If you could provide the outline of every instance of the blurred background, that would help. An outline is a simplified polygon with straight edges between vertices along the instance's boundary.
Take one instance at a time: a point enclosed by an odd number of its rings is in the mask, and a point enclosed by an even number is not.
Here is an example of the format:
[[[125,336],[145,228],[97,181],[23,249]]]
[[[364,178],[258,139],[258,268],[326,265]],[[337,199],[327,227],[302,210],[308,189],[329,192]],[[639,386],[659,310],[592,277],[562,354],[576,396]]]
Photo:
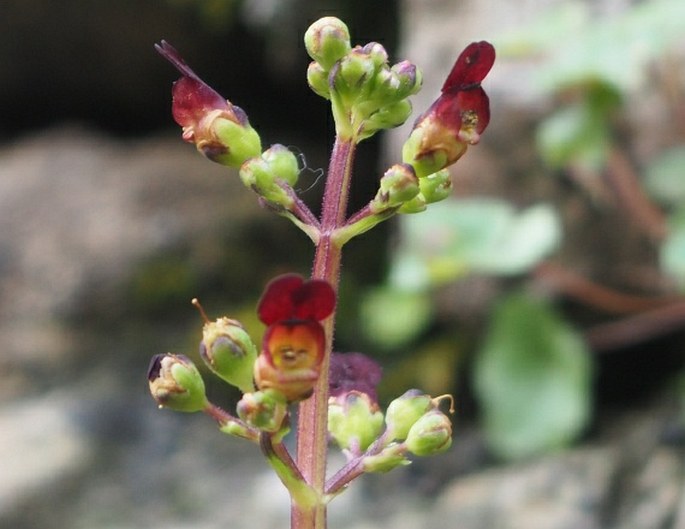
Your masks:
[[[330,506],[331,528],[418,528],[438,525],[466,529],[685,528],[685,297],[685,5],[680,1],[464,0],[147,0],[91,1],[9,0],[0,5],[0,318],[0,527],[35,529],[283,527],[288,517],[288,498],[253,446],[220,434],[209,419],[158,410],[148,393],[145,372],[151,355],[169,350],[196,358],[202,320],[188,300],[198,296],[211,319],[225,314],[241,320],[256,337],[262,330],[253,310],[265,282],[284,270],[308,274],[313,252],[309,241],[286,221],[263,210],[231,171],[207,161],[183,140],[170,115],[170,87],[177,74],[152,48],[161,38],[171,42],[205,81],[246,111],[265,144],[283,143],[301,155],[300,195],[316,210],[333,135],[327,104],[308,89],[302,33],[319,16],[336,15],[349,25],[353,43],[382,42],[394,62],[407,58],[423,68],[425,89],[412,100],[417,113],[430,105],[460,50],[472,40],[490,40],[499,56],[484,85],[491,99],[492,121],[481,142],[452,168],[454,197],[421,213],[394,219],[349,244],[345,253],[336,349],[369,353],[385,367],[380,397],[385,403],[411,387],[458,397],[453,450],[389,475],[364,478]],[[412,124],[408,123],[361,145],[350,210],[363,206],[374,195],[383,169],[395,161]],[[232,407],[238,395],[206,376],[211,400]]]

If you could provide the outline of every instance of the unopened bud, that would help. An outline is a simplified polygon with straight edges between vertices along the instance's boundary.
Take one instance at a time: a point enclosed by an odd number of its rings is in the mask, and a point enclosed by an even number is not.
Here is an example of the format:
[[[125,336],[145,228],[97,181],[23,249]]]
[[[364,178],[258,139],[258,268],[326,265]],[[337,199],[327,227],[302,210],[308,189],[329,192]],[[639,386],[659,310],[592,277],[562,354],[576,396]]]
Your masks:
[[[362,94],[368,92],[376,70],[374,59],[367,54],[363,52],[361,48],[357,47],[352,50],[335,65],[330,73],[332,82],[336,91],[348,104],[352,104]]]
[[[341,449],[349,450],[353,453],[360,453],[366,450],[379,436],[383,427],[383,415],[378,406],[367,394],[357,391],[350,391],[344,394],[329,399],[328,414],[328,431]]]
[[[293,203],[293,198],[282,185],[292,187],[297,181],[299,174],[298,162],[296,156],[283,145],[276,144],[265,151],[262,156],[253,158],[245,162],[240,169],[240,176],[245,186],[249,187],[269,202],[289,209]]]
[[[333,64],[347,54],[350,49],[350,35],[347,27],[340,19],[333,17],[323,17],[312,24],[305,33],[304,40],[305,46],[308,53],[312,59],[320,64],[326,70],[330,69]]]
[[[435,407],[433,400],[430,396],[416,389],[411,389],[392,401],[387,408],[385,420],[388,429],[392,434],[391,438],[402,441],[407,438],[408,433],[413,426],[422,416]]]
[[[267,390],[244,394],[242,398],[237,405],[237,413],[240,418],[247,423],[261,430],[268,432],[276,432],[280,430],[287,414],[287,403],[284,396],[279,391],[267,389]]]
[[[419,192],[419,181],[416,176],[412,167],[407,164],[395,164],[386,171],[380,181],[379,189],[375,197],[370,204],[371,212],[377,213],[387,209],[399,206],[415,197]]]
[[[153,397],[159,405],[176,411],[189,412],[202,411],[208,404],[205,393],[205,386],[200,374],[191,360],[186,356],[167,353],[155,355],[151,360],[147,373],[150,391]]]
[[[237,387],[244,393],[253,391],[254,387],[253,380],[253,370],[255,361],[257,357],[257,351],[256,347],[242,325],[237,321],[223,316],[214,322],[206,322],[203,328],[203,336],[200,346],[200,355],[208,367],[218,376],[230,384]]]
[[[323,68],[318,62],[314,61],[309,64],[307,72],[307,80],[310,87],[316,94],[326,99],[330,99],[330,90],[328,78],[328,71]]]
[[[452,440],[452,428],[450,419],[444,413],[437,409],[433,409],[428,412],[418,419],[411,428],[405,441],[405,445],[410,452],[418,456],[425,456],[437,454],[445,451],[451,446]]]

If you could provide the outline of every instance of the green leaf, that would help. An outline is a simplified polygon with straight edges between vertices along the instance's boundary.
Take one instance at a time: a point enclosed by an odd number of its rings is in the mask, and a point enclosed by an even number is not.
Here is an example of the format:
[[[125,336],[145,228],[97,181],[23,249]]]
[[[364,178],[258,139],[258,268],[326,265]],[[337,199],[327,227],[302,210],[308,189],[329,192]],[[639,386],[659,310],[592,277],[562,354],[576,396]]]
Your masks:
[[[360,325],[365,336],[380,347],[389,350],[404,345],[413,339],[425,328],[432,318],[432,307],[429,297],[425,292],[413,290],[403,290],[391,287],[382,287],[373,290],[365,296],[362,302],[360,312]]]
[[[646,169],[645,186],[650,195],[664,204],[672,206],[685,205],[685,146],[681,146],[669,150],[663,153],[651,163]]]
[[[669,232],[660,249],[660,258],[661,266],[665,273],[674,278],[682,291],[685,291],[685,205],[679,211],[672,215],[669,221]]]
[[[401,219],[403,236],[391,272],[392,282],[405,288],[421,288],[453,281],[470,272],[505,275],[513,275],[525,272],[554,250],[559,244],[561,237],[560,222],[554,209],[548,205],[536,205],[518,213],[507,202],[491,199],[461,199],[437,203],[421,214]]]
[[[575,438],[587,423],[590,412],[590,391],[591,369],[588,350],[579,335],[562,321],[546,304],[522,295],[512,295],[502,302],[495,311],[486,341],[476,360],[475,369],[476,390],[482,406],[485,433],[493,450],[501,457],[514,459],[565,446]]]
[[[538,149],[547,163],[556,168],[562,167],[570,162],[574,162],[593,169],[599,169],[603,164],[609,137],[609,133],[603,113],[595,112],[587,104],[577,104],[560,109],[542,122],[537,130],[536,139]]]

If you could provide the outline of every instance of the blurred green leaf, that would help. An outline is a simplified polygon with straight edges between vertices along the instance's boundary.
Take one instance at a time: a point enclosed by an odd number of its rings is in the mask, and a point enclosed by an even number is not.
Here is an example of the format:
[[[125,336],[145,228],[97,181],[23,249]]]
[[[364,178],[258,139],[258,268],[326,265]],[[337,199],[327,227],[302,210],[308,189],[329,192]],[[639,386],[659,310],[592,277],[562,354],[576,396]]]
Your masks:
[[[579,335],[562,321],[546,304],[522,295],[512,295],[500,303],[494,314],[485,344],[476,359],[475,370],[476,389],[482,406],[485,432],[494,451],[502,457],[511,459],[525,457],[539,452],[562,447],[572,441],[587,423],[590,412],[590,394],[591,365],[588,351]]]
[[[681,290],[685,291],[685,205],[679,210],[673,214],[669,220],[669,232],[660,249],[660,260],[662,268],[665,273],[673,277],[677,282]]]
[[[493,199],[462,199],[450,200],[432,205],[426,212],[402,220],[403,237],[395,258],[391,275],[392,283],[406,288],[421,288],[453,281],[470,272],[509,275],[524,273],[557,247],[561,238],[560,221],[554,209],[548,205],[535,205],[519,213],[506,202]]]
[[[413,290],[404,290],[391,287],[381,287],[371,291],[363,298],[360,310],[360,325],[365,336],[375,344],[384,349],[389,350],[406,344],[423,331],[432,318],[432,304],[428,296],[425,292]]]
[[[650,164],[646,169],[645,185],[648,192],[657,200],[665,205],[676,206],[680,204],[685,204],[685,146],[679,146],[663,153]]]

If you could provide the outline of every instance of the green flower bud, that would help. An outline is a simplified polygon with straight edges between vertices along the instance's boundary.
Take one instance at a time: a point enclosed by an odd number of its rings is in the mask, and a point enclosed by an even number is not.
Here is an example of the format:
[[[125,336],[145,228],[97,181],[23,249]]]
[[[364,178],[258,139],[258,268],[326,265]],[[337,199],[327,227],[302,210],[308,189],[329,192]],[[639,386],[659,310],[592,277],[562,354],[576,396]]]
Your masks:
[[[434,409],[435,405],[430,395],[425,394],[416,389],[410,389],[401,396],[392,401],[387,408],[385,420],[387,427],[392,436],[389,438],[402,441],[407,438],[408,433],[414,424],[425,414],[430,410]]]
[[[370,204],[370,208],[373,213],[378,213],[390,208],[399,206],[415,197],[419,192],[419,181],[416,176],[412,167],[407,164],[395,164],[386,171],[380,181],[379,189],[375,197]]]
[[[379,43],[375,42],[370,42],[365,45],[361,48],[361,52],[367,55],[369,59],[373,62],[376,70],[388,62],[388,56],[387,52],[383,46]]]
[[[294,201],[291,195],[283,186],[292,187],[297,181],[299,174],[299,170],[296,156],[283,145],[276,144],[264,152],[261,157],[257,157],[246,161],[240,168],[240,176],[245,186],[252,189],[266,200],[272,204],[281,206],[286,209],[290,209]]]
[[[268,432],[276,432],[280,430],[287,414],[287,402],[283,394],[276,390],[269,389],[250,393],[245,393],[237,405],[237,413],[240,418],[247,423],[261,430]]]
[[[397,96],[403,98],[413,95],[419,92],[422,86],[423,80],[422,70],[409,61],[404,60],[392,66],[391,71],[396,74],[399,81],[399,86],[397,90]]]
[[[405,445],[410,452],[418,456],[425,456],[437,454],[445,451],[451,446],[452,440],[452,428],[450,419],[438,409],[434,409],[429,411],[416,421],[409,431],[405,443]]]
[[[191,360],[186,356],[167,353],[155,355],[151,360],[147,373],[150,391],[153,397],[161,407],[165,407],[176,411],[189,412],[202,411],[208,404],[205,393],[205,386],[200,374]]]
[[[323,17],[312,24],[305,33],[304,40],[305,46],[308,53],[312,59],[320,64],[325,70],[329,70],[335,62],[339,60],[347,54],[351,47],[349,30],[345,24],[337,18],[333,17]]]
[[[329,399],[328,414],[328,431],[341,449],[348,450],[355,454],[365,451],[379,436],[383,427],[383,415],[378,406],[366,393],[353,390]]]
[[[367,120],[363,128],[365,133],[378,131],[396,127],[404,123],[411,114],[412,110],[411,103],[407,100],[401,100],[380,108],[371,114]]]
[[[367,456],[363,458],[363,467],[365,472],[384,473],[400,466],[408,465],[412,462],[405,457],[406,449],[404,446],[396,443],[391,443],[377,455]]]
[[[330,99],[330,90],[328,78],[328,72],[318,63],[314,61],[309,64],[307,72],[307,80],[310,87],[316,94],[326,99]]]
[[[253,376],[253,370],[257,355],[257,348],[239,321],[223,317],[213,322],[207,321],[203,328],[203,336],[200,346],[200,355],[211,371],[230,384],[237,387],[244,393],[254,391]]]
[[[330,72],[334,88],[337,92],[347,104],[351,104],[363,94],[368,92],[372,84],[376,69],[374,59],[357,47],[351,51],[337,63]]]

